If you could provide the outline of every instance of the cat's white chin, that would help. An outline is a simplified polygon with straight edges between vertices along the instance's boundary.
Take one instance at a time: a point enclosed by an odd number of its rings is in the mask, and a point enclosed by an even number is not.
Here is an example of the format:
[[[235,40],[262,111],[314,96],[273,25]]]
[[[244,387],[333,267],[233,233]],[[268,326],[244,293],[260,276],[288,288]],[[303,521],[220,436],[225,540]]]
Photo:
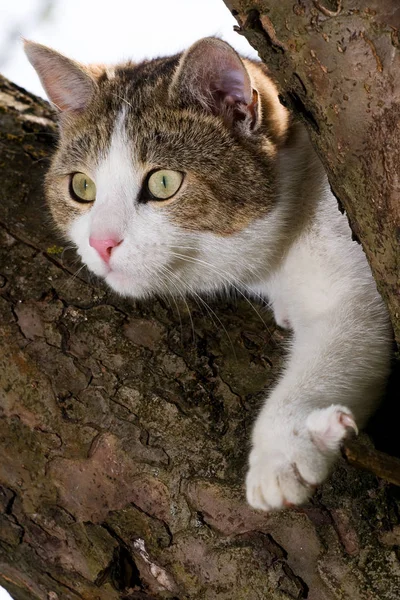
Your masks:
[[[106,282],[114,291],[123,296],[127,296],[135,298],[139,298],[148,295],[142,286],[138,285],[132,280],[132,276],[117,271],[111,270],[104,278]]]

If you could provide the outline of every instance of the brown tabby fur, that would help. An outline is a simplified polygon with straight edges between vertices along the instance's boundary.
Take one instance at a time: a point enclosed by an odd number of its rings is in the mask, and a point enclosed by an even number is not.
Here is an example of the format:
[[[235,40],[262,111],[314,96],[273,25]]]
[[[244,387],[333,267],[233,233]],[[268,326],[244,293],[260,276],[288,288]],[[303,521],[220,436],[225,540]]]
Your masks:
[[[266,215],[275,199],[275,170],[274,159],[277,147],[285,141],[288,125],[288,114],[279,102],[275,86],[267,76],[266,69],[261,63],[244,60],[254,88],[258,93],[259,122],[256,129],[256,135],[246,136],[238,129],[226,127],[221,118],[205,111],[193,102],[185,103],[180,94],[179,85],[171,86],[173,78],[178,78],[184,54],[134,64],[129,62],[111,69],[97,65],[81,68],[96,81],[96,90],[87,108],[80,112],[67,111],[61,114],[62,125],[59,146],[46,180],[47,197],[56,223],[66,231],[72,219],[83,211],[90,209],[90,205],[78,204],[69,199],[68,180],[70,173],[81,171],[91,176],[94,166],[107,152],[118,115],[125,109],[128,138],[132,146],[132,154],[147,173],[154,168],[165,168],[187,172],[185,183],[172,202],[158,203],[160,210],[168,210],[170,219],[185,229],[213,232],[224,236],[243,230],[252,220]],[[60,187],[67,197],[60,201]]]

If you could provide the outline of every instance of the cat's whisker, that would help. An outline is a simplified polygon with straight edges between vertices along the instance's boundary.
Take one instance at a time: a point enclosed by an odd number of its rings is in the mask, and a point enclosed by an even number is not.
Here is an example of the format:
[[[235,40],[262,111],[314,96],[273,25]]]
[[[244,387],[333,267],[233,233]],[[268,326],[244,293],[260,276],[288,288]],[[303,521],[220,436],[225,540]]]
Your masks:
[[[163,292],[161,291],[158,292],[158,295],[161,300],[166,302],[171,310],[173,310],[171,302],[172,294],[167,290]]]
[[[69,277],[65,283],[65,288],[68,289],[69,289],[76,280],[83,269],[85,269],[86,265],[84,264],[77,269],[75,273],[74,273]]]
[[[228,283],[234,287],[232,281],[236,281],[246,291],[253,297],[258,299],[263,305],[269,303],[266,303],[266,299],[262,296],[253,290],[245,283],[235,275],[228,273],[224,273],[228,275],[233,279]],[[184,246],[181,245],[177,246],[172,246],[172,252],[174,248],[180,250],[194,250],[199,252],[199,248],[192,246]],[[254,270],[252,270],[247,267],[250,275],[256,277],[258,273]],[[206,263],[210,266],[216,269],[217,267],[211,263]],[[189,258],[197,259],[195,257],[189,256]]]
[[[69,250],[76,250],[76,246],[74,245],[71,245],[64,247],[60,257],[60,260],[63,261],[64,257],[64,253],[68,251]],[[77,257],[74,262],[80,258],[78,257]]]
[[[267,324],[253,304],[249,299],[225,274],[216,267],[210,263],[193,257],[188,257],[184,255],[177,253],[172,252],[172,255],[185,261],[192,263],[196,263],[204,265],[210,268],[227,282],[227,284],[233,288],[237,293],[241,295],[244,300],[248,303],[251,308],[262,322],[268,333],[270,333],[270,329]]]
[[[215,325],[213,317],[215,318],[228,338],[231,348],[236,360],[236,354],[235,349],[230,336],[226,328],[221,320],[215,312],[209,305],[190,285],[183,281],[177,274],[172,272],[168,267],[164,267],[168,269],[169,274],[179,281],[183,285],[184,289],[188,289],[190,293],[194,296],[194,300],[198,303],[199,302],[205,307],[207,311],[210,315],[213,323]]]
[[[179,294],[186,306],[191,324],[194,339],[195,337],[195,333],[193,321],[191,311],[188,303],[185,296],[185,290],[183,282],[174,274],[172,270],[167,267],[169,266],[163,265],[159,265],[162,269],[166,277],[170,283],[172,283],[177,290]],[[183,286],[181,290],[171,279],[172,276]]]
[[[170,276],[173,273],[165,266],[159,264],[158,269],[163,275],[170,284],[177,290],[178,294],[183,300],[187,308],[191,324],[193,336],[193,340],[195,341],[195,332],[192,318],[190,309],[183,292],[179,289],[177,285],[172,281]],[[179,308],[179,306],[176,301],[174,296],[167,287],[167,291],[169,291],[170,295],[174,303],[177,310],[180,323],[181,335],[181,339],[183,344],[183,324]]]
[[[69,271],[74,268],[79,266],[77,265],[82,265],[82,264],[79,257],[76,258],[76,259],[72,261],[69,265],[63,265],[64,268],[68,271]],[[72,275],[72,273],[69,274]]]

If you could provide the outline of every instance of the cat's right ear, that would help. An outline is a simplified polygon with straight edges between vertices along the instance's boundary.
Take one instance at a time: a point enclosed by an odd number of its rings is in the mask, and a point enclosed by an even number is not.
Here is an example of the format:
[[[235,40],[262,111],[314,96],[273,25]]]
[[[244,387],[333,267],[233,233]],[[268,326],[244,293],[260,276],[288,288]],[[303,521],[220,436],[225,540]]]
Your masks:
[[[39,77],[47,95],[51,103],[61,111],[80,111],[86,107],[96,90],[97,85],[87,69],[82,65],[66,57],[54,50],[43,45],[28,40],[24,40],[24,49],[29,61],[35,69]]]
[[[250,76],[237,52],[227,43],[217,38],[204,38],[194,44],[183,54],[170,87],[170,96],[172,100],[188,105],[195,103],[202,106],[205,110],[221,117],[229,127],[239,123],[250,130],[255,128],[259,120],[258,93],[252,87]]]

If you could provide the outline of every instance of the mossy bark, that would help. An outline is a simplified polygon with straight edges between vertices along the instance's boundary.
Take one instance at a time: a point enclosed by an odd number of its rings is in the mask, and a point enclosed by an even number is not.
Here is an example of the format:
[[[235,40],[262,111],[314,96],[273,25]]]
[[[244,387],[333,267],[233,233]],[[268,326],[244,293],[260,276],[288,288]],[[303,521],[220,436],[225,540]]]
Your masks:
[[[281,366],[283,335],[265,310],[261,318],[247,301],[212,302],[210,311],[189,301],[187,306],[157,300],[143,304],[123,301],[78,270],[73,253],[56,237],[43,201],[43,178],[57,133],[48,105],[0,79],[0,458],[0,583],[18,600],[154,600],[164,598],[207,600],[307,599],[312,600],[397,600],[400,593],[400,570],[397,553],[400,542],[399,500],[394,487],[373,474],[355,469],[342,458],[328,482],[318,490],[312,502],[300,509],[268,515],[251,510],[244,501],[243,483],[251,422]],[[395,481],[399,473],[395,463],[389,469]]]
[[[362,243],[381,293],[388,304],[397,341],[400,344],[400,51],[400,13],[398,0],[281,0],[272,2],[267,0],[224,0],[237,19],[240,31],[259,53],[280,85],[282,102],[295,111],[306,123],[311,139],[326,168],[332,188],[341,205],[346,209],[354,234]]]

